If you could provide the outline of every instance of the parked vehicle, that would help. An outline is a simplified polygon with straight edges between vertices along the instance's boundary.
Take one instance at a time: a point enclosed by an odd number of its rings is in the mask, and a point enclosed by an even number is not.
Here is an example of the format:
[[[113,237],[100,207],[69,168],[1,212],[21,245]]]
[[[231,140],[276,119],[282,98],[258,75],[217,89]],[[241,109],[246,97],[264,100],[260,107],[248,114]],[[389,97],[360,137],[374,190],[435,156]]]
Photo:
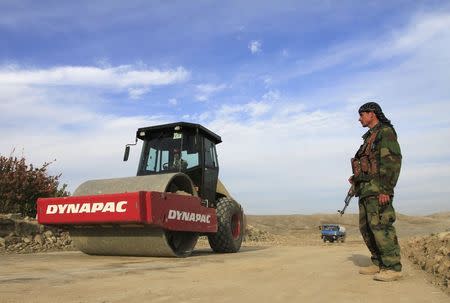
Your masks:
[[[343,242],[345,241],[346,233],[345,227],[341,225],[337,224],[323,224],[320,226],[321,234],[321,238],[322,238],[324,242],[328,241],[332,243],[336,241],[337,242]]]

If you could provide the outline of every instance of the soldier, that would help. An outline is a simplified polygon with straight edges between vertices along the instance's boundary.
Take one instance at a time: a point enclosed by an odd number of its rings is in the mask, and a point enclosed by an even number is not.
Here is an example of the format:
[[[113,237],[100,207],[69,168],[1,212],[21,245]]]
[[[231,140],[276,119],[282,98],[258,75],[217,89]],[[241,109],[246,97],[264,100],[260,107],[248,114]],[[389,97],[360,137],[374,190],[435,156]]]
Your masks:
[[[397,182],[400,172],[402,156],[396,133],[390,121],[385,117],[380,106],[374,102],[367,102],[359,108],[360,121],[363,127],[370,128],[363,136],[364,141],[352,161],[353,176],[348,180],[355,185],[355,195],[359,197],[359,225],[362,236],[371,254],[372,265],[361,269],[360,274],[374,275],[374,280],[383,281],[392,281],[400,279],[402,266],[400,260],[400,249],[394,224],[396,218],[393,206],[394,188]]]

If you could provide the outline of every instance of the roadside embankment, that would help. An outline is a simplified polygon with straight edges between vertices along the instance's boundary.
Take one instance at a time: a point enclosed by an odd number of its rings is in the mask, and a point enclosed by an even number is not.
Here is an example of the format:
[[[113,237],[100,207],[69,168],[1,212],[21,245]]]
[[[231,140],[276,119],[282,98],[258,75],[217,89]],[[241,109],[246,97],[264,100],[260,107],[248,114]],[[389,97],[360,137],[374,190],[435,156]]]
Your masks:
[[[68,233],[68,232],[58,228],[54,228],[38,224],[35,219],[27,217],[23,217],[17,214],[0,214],[0,253],[30,253],[50,251],[69,250],[73,250],[72,242]]]
[[[446,293],[450,295],[449,281],[450,279],[450,231],[438,233],[427,236],[414,237],[403,243],[403,254],[414,264],[431,275],[431,282],[443,289]]]

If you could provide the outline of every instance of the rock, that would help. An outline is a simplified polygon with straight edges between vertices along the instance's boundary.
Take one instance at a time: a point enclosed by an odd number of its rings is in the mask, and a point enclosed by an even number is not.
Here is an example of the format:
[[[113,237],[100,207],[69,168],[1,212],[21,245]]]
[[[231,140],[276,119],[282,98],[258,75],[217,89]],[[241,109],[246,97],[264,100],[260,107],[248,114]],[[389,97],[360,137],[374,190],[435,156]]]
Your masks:
[[[26,244],[30,244],[32,241],[31,237],[29,236],[27,237],[22,237],[22,242],[24,242]]]
[[[20,235],[27,236],[25,235],[35,234],[39,233],[39,225],[37,222],[17,221],[16,220],[16,225],[15,230],[16,228],[16,233]]]
[[[20,237],[15,236],[14,234],[12,234],[8,235],[8,236],[4,238],[6,243],[6,246],[14,245],[20,242],[21,241]]]
[[[6,242],[4,238],[0,237],[0,251],[4,251],[6,248]]]
[[[47,239],[51,239],[49,238],[53,237],[53,232],[49,230],[45,231],[43,234]]]
[[[23,246],[22,245],[21,243],[19,243],[12,245],[11,248],[14,249],[19,249]]]
[[[446,246],[442,246],[438,251],[438,253],[444,256],[448,254],[448,250]]]
[[[442,232],[437,235],[438,239],[441,241],[443,241],[447,239],[450,239],[450,231],[446,231],[448,232]]]
[[[3,237],[9,235],[10,233],[15,231],[15,223],[12,219],[4,218],[0,218],[0,237]]]
[[[18,220],[22,219],[22,214],[20,213],[16,213],[12,214],[8,214],[5,216],[9,219]]]
[[[33,239],[35,243],[39,244],[41,246],[43,245],[44,241],[41,235],[40,234],[36,234],[38,235],[35,235],[34,239]]]

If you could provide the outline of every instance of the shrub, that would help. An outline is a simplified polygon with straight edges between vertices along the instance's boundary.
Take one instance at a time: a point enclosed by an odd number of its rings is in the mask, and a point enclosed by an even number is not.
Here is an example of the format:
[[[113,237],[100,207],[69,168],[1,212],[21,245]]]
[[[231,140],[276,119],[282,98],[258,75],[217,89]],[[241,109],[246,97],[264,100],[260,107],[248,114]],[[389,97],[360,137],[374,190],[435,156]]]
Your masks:
[[[19,158],[11,156],[7,157],[0,155],[0,213],[20,213],[24,215],[32,216],[36,216],[36,202],[39,197],[55,197],[68,196],[70,192],[66,191],[67,184],[63,184],[59,189],[59,179],[62,175],[52,176],[48,176],[47,168],[53,162],[45,163],[40,167],[34,167],[32,164],[28,165],[24,157]]]

